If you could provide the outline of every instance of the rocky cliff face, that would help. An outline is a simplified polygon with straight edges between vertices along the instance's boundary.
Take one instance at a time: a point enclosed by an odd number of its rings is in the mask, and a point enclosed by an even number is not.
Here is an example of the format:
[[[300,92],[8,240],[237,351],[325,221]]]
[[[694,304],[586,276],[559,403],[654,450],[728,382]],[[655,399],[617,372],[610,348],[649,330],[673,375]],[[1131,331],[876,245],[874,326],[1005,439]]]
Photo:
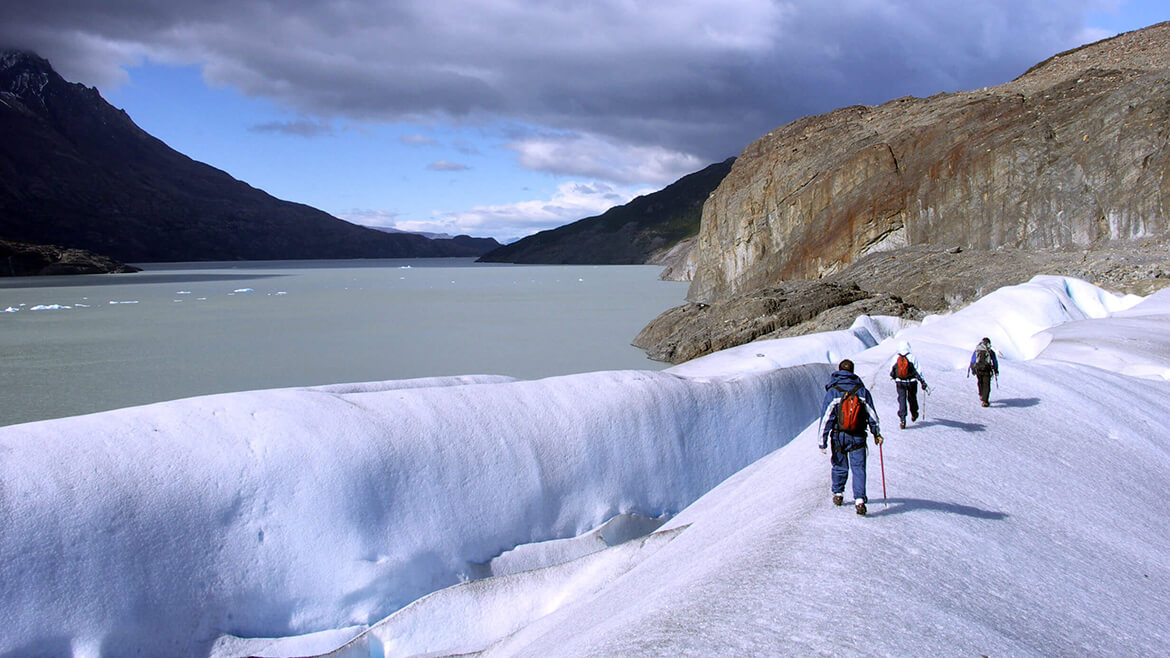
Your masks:
[[[30,53],[0,50],[0,239],[87,249],[129,262],[266,259],[363,258],[477,256],[498,245],[495,241],[433,240],[414,234],[387,234],[351,224],[308,206],[279,200],[217,169],[184,156],[136,126],[128,115],[106,103],[97,90],[63,80],[46,61]]]
[[[793,280],[736,295],[713,303],[691,302],[665,312],[644,328],[632,342],[654,359],[676,363],[759,339],[770,339],[849,328],[859,315],[890,315],[918,321],[929,313],[943,313],[963,306],[1003,286],[1022,283],[1039,274],[1063,275],[1084,279],[1110,291],[1146,295],[1170,286],[1170,234],[1133,243],[1080,250],[1029,250],[1004,247],[992,250],[949,248],[927,245],[904,247],[864,256],[839,272],[814,280]]]
[[[694,272],[688,299],[709,304],[794,279],[815,278],[838,272],[864,255],[917,244],[980,249],[1007,247],[1029,250],[1097,247],[1166,233],[1170,200],[1170,23],[1163,23],[1058,55],[1001,87],[925,98],[903,98],[875,107],[851,107],[793,122],[759,139],[743,152],[704,208],[697,246],[687,267]]]
[[[1037,273],[1074,276],[1120,292],[1147,294],[1170,284],[1170,151],[1170,22],[1056,55],[1006,85],[977,91],[896,100],[878,107],[852,107],[798,120],[759,139],[745,150],[705,206],[696,248],[671,270],[692,276],[690,303],[663,313],[633,341],[653,358],[676,363],[752,340],[847,328],[859,314],[894,315],[914,319],[960,307],[999,287],[1025,282]]]

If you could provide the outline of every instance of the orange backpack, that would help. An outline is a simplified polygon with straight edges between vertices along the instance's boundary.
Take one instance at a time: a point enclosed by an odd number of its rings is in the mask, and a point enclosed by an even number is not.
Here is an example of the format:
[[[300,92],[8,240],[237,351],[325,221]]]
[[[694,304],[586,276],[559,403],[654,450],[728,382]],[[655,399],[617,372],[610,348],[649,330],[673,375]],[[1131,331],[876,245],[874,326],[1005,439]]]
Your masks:
[[[898,355],[896,367],[897,378],[905,380],[913,377],[912,373],[913,369],[912,365],[905,355]]]
[[[837,429],[851,433],[857,433],[863,430],[865,419],[863,409],[864,405],[857,392],[860,388],[860,385],[846,392],[840,402],[837,418]]]

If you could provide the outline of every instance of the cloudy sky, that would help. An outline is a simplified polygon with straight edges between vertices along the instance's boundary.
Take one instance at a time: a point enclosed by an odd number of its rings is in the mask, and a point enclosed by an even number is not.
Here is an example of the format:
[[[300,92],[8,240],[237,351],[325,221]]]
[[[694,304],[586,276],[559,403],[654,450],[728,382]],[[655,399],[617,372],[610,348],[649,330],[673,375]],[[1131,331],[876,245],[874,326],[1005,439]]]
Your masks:
[[[1058,51],[1170,18],[1170,3],[1154,0],[459,0],[0,0],[0,48],[28,48],[47,58],[67,80],[92,85],[145,129],[178,150],[282,198],[305,203],[357,223],[511,239],[591,215],[740,152],[750,141],[793,119],[851,104],[878,104],[894,97],[971,89],[1005,82]]]

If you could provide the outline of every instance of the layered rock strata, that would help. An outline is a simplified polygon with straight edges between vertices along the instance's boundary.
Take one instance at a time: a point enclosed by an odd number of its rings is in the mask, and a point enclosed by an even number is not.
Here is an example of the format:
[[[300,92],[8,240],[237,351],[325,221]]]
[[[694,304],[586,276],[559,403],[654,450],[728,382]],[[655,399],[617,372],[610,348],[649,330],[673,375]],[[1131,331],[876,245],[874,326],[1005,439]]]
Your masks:
[[[704,208],[697,248],[692,255],[694,276],[688,300],[709,303],[788,280],[819,277],[838,271],[864,255],[908,245],[929,244],[993,250],[1002,246],[1026,249],[1083,248],[1158,235],[1167,230],[1166,208],[1170,205],[1170,101],[1170,23],[1164,23],[1055,56],[1010,83],[984,90],[896,100],[877,107],[851,107],[795,121],[759,139],[743,152]]]
[[[744,151],[704,207],[699,235],[691,252],[671,262],[666,277],[691,277],[688,304],[662,314],[634,340],[654,358],[676,363],[754,339],[846,328],[860,312],[916,317],[955,309],[1001,286],[1020,283],[1040,273],[1076,276],[1117,291],[1147,293],[1170,283],[1170,219],[1170,21],[1059,54],[1003,86],[924,98],[901,98],[876,107],[849,107],[792,122],[757,140]]]

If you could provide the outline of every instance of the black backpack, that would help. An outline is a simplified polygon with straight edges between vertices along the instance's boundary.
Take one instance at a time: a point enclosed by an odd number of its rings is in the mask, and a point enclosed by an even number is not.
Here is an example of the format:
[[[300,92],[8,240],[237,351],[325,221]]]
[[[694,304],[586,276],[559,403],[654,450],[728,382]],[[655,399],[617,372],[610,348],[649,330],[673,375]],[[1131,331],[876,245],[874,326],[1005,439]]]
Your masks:
[[[994,370],[992,357],[990,348],[980,345],[976,350],[975,362],[972,369],[977,372],[988,372]]]

